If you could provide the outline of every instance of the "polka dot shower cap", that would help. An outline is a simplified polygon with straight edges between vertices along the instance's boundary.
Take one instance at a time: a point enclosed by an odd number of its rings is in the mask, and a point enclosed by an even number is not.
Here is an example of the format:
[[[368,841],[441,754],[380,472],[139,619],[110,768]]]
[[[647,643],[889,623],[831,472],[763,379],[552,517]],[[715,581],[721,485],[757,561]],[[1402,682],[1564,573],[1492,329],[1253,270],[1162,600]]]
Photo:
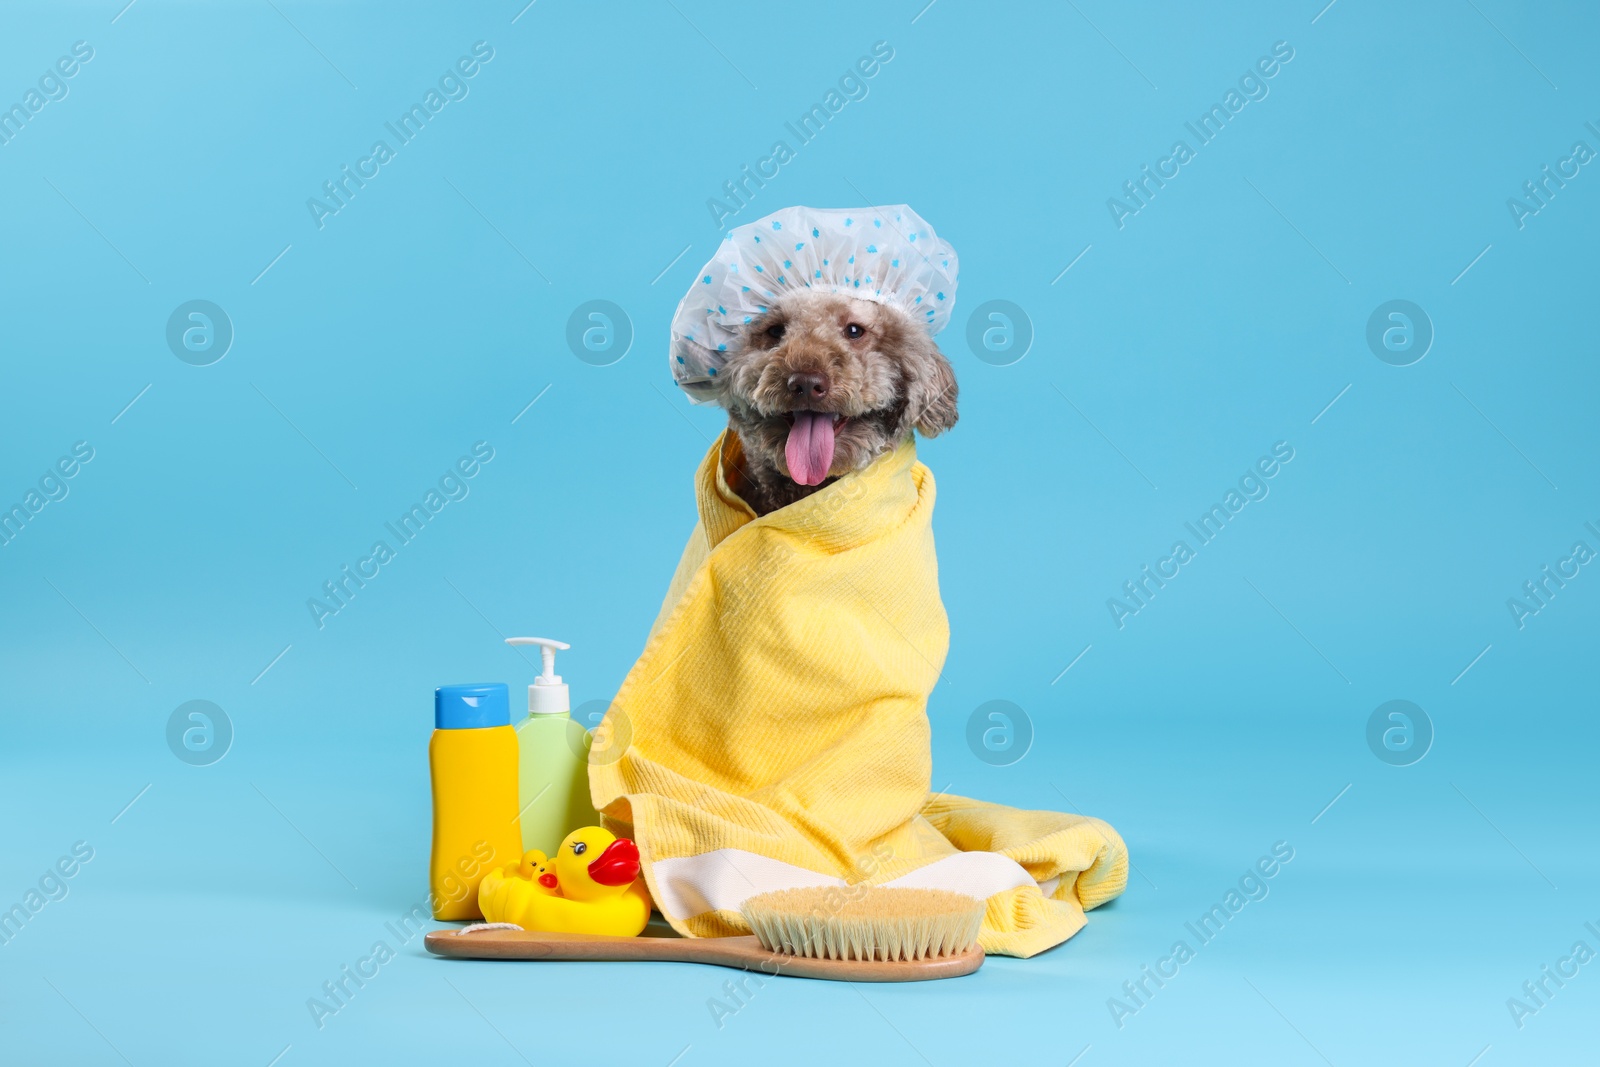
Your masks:
[[[675,381],[696,404],[714,400],[717,374],[742,343],[743,327],[765,312],[780,295],[802,289],[841,293],[897,307],[937,335],[950,321],[956,293],[958,257],[908,205],[851,209],[787,208],[728,232],[678,307],[673,322],[669,364]]]

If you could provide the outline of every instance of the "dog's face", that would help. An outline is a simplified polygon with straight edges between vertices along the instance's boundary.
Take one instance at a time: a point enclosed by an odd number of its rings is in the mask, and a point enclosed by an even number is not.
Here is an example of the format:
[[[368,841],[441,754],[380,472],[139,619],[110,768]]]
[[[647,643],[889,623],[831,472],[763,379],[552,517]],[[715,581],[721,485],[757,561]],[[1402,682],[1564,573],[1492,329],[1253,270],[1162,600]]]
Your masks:
[[[957,389],[952,367],[925,330],[898,309],[867,300],[806,290],[786,294],[764,315],[747,325],[743,347],[723,367],[721,400],[750,460],[778,471],[799,485],[810,486],[866,466],[916,430],[931,438],[957,422]]]

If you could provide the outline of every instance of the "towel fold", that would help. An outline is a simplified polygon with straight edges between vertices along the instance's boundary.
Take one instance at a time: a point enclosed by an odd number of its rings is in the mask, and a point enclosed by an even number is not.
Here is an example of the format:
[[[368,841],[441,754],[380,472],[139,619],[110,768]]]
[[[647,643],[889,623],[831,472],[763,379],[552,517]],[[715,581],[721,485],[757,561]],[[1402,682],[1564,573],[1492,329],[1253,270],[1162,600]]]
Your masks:
[[[931,522],[936,487],[911,442],[798,502],[758,518],[737,494],[742,459],[736,435],[726,431],[710,450],[696,477],[699,518],[643,652],[616,695],[590,756],[591,797],[607,826],[636,841],[652,898],[672,927],[690,937],[748,933],[738,905],[753,893],[805,885],[902,885],[954,889],[989,901],[980,940],[986,951],[1026,957],[1059,943],[1083,928],[1084,912],[1120,894],[1127,881],[1127,851],[1117,832],[1099,819],[1042,811],[1025,811],[930,791],[931,755],[926,703],[946,656],[950,630],[939,594]]]

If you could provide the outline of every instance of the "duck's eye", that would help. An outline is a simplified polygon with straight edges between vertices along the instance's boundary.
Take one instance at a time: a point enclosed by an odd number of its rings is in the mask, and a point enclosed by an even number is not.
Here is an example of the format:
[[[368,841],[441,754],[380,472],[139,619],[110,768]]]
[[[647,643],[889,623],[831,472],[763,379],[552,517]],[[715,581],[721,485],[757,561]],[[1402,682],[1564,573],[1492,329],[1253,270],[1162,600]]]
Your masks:
[[[575,843],[571,846],[574,854],[577,855],[583,855],[587,850],[587,843],[580,841]]]
[[[859,324],[855,323],[850,323],[845,328],[845,333],[848,338],[853,340],[858,339],[864,336],[866,332],[865,328]]]
[[[765,332],[768,337],[775,341],[781,340],[785,333],[785,326],[781,323],[775,323],[767,328]]]

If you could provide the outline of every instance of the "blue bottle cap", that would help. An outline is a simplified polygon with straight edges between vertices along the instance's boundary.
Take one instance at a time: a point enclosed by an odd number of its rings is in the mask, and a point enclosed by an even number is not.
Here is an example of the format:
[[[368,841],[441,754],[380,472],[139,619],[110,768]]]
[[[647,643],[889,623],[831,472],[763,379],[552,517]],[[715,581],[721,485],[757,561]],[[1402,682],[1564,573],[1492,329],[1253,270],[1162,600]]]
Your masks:
[[[435,729],[465,729],[510,726],[508,686],[503,683],[443,685],[435,690]]]

